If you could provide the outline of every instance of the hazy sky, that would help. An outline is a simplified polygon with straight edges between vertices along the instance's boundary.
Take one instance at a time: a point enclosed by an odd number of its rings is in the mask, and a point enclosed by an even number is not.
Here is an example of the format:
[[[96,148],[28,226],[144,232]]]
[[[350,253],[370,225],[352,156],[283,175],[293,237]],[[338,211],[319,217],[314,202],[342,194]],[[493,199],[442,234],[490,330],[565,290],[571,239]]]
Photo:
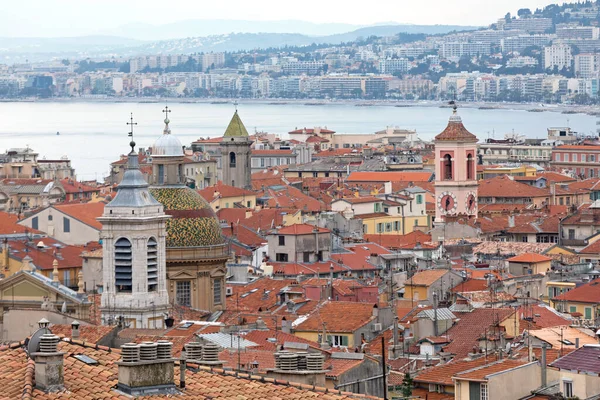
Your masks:
[[[453,0],[360,0],[304,0],[298,1],[272,0],[105,0],[3,0],[0,27],[0,36],[46,36],[74,36],[105,31],[123,25],[138,22],[157,24],[174,22],[186,19],[227,19],[272,20],[292,19],[309,21],[318,23],[339,22],[364,25],[380,22],[394,22],[421,24],[487,25],[508,12],[516,13],[517,9],[523,7],[536,8],[549,4],[549,0]]]

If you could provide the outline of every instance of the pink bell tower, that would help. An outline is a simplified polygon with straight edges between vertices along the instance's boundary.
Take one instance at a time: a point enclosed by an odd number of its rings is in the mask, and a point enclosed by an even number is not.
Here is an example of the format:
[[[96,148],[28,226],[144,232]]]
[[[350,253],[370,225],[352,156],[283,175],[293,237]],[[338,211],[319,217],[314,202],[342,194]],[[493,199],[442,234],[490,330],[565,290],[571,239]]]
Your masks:
[[[434,140],[435,148],[435,178],[436,214],[435,221],[437,225],[455,217],[466,216],[473,218],[477,218],[478,184],[476,171],[477,159],[476,144],[478,140],[476,136],[469,132],[464,126],[460,117],[457,113],[457,107],[455,102],[450,102],[453,106],[453,112],[444,131],[437,135]]]

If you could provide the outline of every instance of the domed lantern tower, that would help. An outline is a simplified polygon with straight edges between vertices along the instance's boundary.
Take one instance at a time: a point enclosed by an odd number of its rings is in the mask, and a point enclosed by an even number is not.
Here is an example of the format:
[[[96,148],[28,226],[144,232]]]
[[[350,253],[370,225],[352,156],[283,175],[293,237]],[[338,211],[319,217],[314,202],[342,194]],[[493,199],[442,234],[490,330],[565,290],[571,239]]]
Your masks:
[[[476,218],[477,214],[478,192],[476,150],[477,137],[465,128],[460,117],[457,113],[457,105],[453,102],[453,112],[449,119],[447,127],[434,138],[436,166],[435,164],[436,226],[454,217],[465,216]]]
[[[117,193],[114,199],[106,205],[102,217],[98,218],[102,225],[101,238],[103,246],[103,290],[101,298],[101,316],[103,324],[113,324],[120,321],[133,328],[152,328],[156,329],[164,327],[164,314],[168,312],[169,302],[167,291],[165,250],[166,231],[165,226],[168,216],[163,212],[163,207],[149,192],[149,186],[139,169],[138,159],[133,138],[133,117],[131,117],[131,133],[131,151],[128,155],[128,163],[122,180],[117,187]]]
[[[225,310],[225,290],[226,262],[229,257],[228,247],[223,237],[219,222],[212,208],[198,192],[186,186],[183,170],[185,156],[181,142],[170,132],[168,115],[170,111],[166,106],[164,111],[167,115],[163,134],[157,139],[152,148],[152,162],[153,174],[150,192],[164,207],[165,214],[171,217],[166,222],[166,255],[167,287],[171,304],[209,311]]]

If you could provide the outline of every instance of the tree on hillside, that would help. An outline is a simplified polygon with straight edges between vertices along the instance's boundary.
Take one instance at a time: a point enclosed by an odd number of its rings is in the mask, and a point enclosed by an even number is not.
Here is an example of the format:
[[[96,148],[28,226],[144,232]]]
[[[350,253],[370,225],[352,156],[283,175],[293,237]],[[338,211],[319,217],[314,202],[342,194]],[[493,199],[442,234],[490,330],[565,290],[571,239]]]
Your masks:
[[[523,18],[530,17],[532,14],[531,10],[528,8],[523,8],[518,10],[517,15],[520,17],[518,18]]]

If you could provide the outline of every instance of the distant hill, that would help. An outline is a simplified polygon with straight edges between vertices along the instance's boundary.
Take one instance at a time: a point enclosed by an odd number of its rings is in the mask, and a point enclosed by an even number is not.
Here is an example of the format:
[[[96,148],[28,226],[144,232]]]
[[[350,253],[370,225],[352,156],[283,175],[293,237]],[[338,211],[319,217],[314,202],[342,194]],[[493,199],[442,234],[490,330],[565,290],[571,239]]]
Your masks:
[[[233,51],[283,47],[288,46],[305,46],[313,43],[322,44],[337,44],[371,36],[389,36],[401,33],[438,34],[458,30],[474,30],[478,27],[442,25],[383,25],[360,28],[349,32],[322,36],[313,36],[296,33],[233,33],[204,36],[197,36],[155,41],[143,41],[120,36],[105,36],[101,35],[91,36],[59,38],[0,38],[0,62],[16,62],[45,60],[53,57],[74,58],[122,56],[132,56],[144,54],[169,54],[217,51]]]
[[[476,27],[436,25],[415,25],[391,23],[379,23],[371,26],[339,23],[314,23],[306,21],[294,20],[269,21],[231,20],[185,20],[167,24],[157,25],[142,23],[135,23],[122,26],[118,28],[102,32],[103,34],[134,38],[139,40],[154,41],[193,37],[216,36],[237,33],[265,33],[298,34],[310,36],[327,36],[348,33],[362,28],[367,29],[393,25],[404,27],[404,32],[429,34],[446,33],[453,30],[476,29]]]
[[[260,33],[245,33],[218,35],[169,40],[147,43],[137,47],[127,49],[128,55],[160,53],[187,53],[215,51],[239,51],[261,48],[292,46],[303,46],[313,44],[336,44],[354,41],[358,38],[365,38],[371,36],[390,36],[400,33],[422,33],[424,29],[428,28],[431,34],[449,32],[455,30],[461,30],[478,29],[474,27],[456,26],[441,26],[393,25],[389,26],[377,26],[361,28],[354,31],[341,34],[322,36],[309,36],[300,34]]]

